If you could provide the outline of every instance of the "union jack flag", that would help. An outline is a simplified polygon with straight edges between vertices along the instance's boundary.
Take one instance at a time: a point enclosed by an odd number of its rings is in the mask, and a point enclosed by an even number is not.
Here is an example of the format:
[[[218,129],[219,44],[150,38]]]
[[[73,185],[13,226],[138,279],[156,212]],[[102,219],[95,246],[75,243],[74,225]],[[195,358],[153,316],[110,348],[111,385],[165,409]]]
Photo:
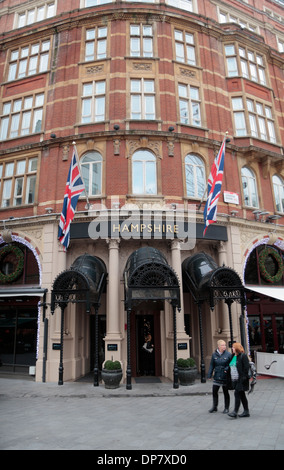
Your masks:
[[[74,149],[71,164],[69,170],[66,186],[63,204],[62,213],[61,213],[58,231],[58,238],[63,246],[64,252],[68,248],[70,240],[70,225],[74,217],[77,203],[79,197],[82,191],[86,190],[85,189],[84,183],[81,177],[80,172],[79,165],[77,159],[77,153],[74,145]]]
[[[214,160],[208,180],[207,197],[207,201],[204,210],[204,222],[205,224],[203,234],[203,238],[206,232],[209,225],[216,222],[218,200],[221,192],[222,183],[224,166],[225,148],[225,143],[226,139],[224,139],[217,155]]]

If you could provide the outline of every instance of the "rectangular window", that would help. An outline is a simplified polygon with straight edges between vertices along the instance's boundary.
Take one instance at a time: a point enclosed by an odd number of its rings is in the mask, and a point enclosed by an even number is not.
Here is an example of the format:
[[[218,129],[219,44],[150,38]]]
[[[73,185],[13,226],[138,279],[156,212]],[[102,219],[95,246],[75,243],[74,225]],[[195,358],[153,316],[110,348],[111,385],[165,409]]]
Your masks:
[[[151,120],[155,119],[155,89],[154,80],[150,80],[141,78],[143,79],[131,79],[131,119],[146,119]]]
[[[180,120],[182,123],[201,127],[201,109],[199,93],[199,88],[188,85],[183,84],[179,84],[178,87],[179,100]]]
[[[239,75],[243,77],[259,83],[266,86],[266,80],[264,60],[262,56],[254,52],[243,47],[237,47],[233,44],[229,44],[225,46],[225,50],[226,60],[227,66],[228,76],[237,76]]]
[[[102,121],[105,119],[105,81],[95,81],[83,84],[82,109],[81,123],[86,123]]]
[[[27,9],[17,14],[16,24],[15,28],[20,28],[24,26],[33,24],[36,22],[41,21],[47,18],[50,18],[56,15],[56,4],[55,0],[50,2],[44,2],[37,6],[33,8]]]
[[[157,3],[157,0],[126,0],[127,2],[140,3],[140,2],[147,3]]]
[[[235,16],[231,14],[227,11],[218,9],[219,18],[219,22],[222,23],[235,23],[239,24],[242,28],[246,28],[251,31],[256,33],[258,32],[258,28],[257,26],[247,22],[247,21],[239,17]]]
[[[236,133],[237,136],[248,135],[264,140],[268,141],[272,143],[276,143],[276,138],[274,122],[272,115],[272,108],[254,100],[247,98],[243,104],[243,98],[233,98],[232,103]],[[245,115],[248,114],[248,119],[249,129],[246,128]]]
[[[43,94],[36,94],[4,103],[1,117],[0,140],[3,140],[33,133],[37,133],[41,131],[42,127],[44,96]]]
[[[85,0],[85,6],[88,7],[97,6],[103,4],[110,3],[114,0]]]
[[[176,60],[191,65],[196,65],[196,60],[194,40],[194,36],[193,34],[178,30],[175,30],[174,34],[175,38],[175,42]]]
[[[4,208],[14,206],[19,206],[23,204],[33,204],[35,201],[35,193],[37,177],[37,167],[38,159],[34,157],[29,159],[27,158],[12,162],[4,162],[2,166],[0,175],[1,181],[1,188],[4,187],[1,195],[1,207]]]
[[[187,11],[193,12],[193,4],[192,0],[167,0],[166,3],[168,3],[168,4],[176,7],[177,8],[183,9]]]
[[[279,38],[277,38],[278,40],[278,48],[279,52],[284,52],[284,38],[283,40]]]
[[[49,60],[50,40],[44,40],[44,41],[36,43],[17,49],[11,51],[10,58],[8,76],[8,81],[10,81],[39,73],[44,72],[48,70]]]
[[[237,59],[235,50],[235,46],[232,44],[225,46],[225,50],[226,58],[227,62],[228,76],[237,76],[238,74]]]
[[[236,133],[237,136],[242,136],[247,134],[245,118],[245,111],[243,105],[243,99],[241,98],[233,98],[232,100],[232,104],[234,116],[234,120]]]
[[[130,55],[133,57],[153,57],[153,33],[152,26],[150,25],[134,24],[136,25],[130,25]]]
[[[95,28],[89,29],[86,32],[85,58],[85,61],[90,61],[102,59],[106,58],[107,36],[107,27],[99,27]]]

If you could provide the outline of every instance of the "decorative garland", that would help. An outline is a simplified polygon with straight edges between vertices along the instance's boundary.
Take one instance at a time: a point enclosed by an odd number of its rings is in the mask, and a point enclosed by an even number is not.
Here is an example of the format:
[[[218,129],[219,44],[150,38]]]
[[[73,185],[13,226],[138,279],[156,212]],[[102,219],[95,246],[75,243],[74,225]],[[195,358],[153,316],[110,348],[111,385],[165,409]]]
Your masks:
[[[15,269],[12,273],[8,274],[4,274],[0,268],[0,283],[9,283],[15,281],[21,274],[23,270],[24,264],[24,255],[21,249],[14,245],[6,245],[0,252],[0,264],[7,254],[12,253],[15,255],[16,259],[16,265]]]
[[[267,248],[263,249],[260,254],[259,257],[259,262],[260,272],[263,278],[267,281],[271,283],[274,283],[279,282],[283,275],[283,263],[282,258],[278,252],[275,249],[267,247]],[[272,277],[266,268],[265,263],[266,260],[269,255],[273,257],[277,264],[277,271],[275,275],[273,276]]]

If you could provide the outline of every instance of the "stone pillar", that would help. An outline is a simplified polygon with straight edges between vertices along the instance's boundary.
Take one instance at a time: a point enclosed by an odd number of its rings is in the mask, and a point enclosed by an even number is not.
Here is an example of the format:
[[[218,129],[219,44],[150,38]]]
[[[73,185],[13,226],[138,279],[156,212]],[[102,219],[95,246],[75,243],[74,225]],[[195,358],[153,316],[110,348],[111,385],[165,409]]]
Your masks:
[[[184,312],[183,291],[182,274],[181,251],[181,244],[180,240],[171,240],[171,242],[172,267],[178,277],[180,288],[181,310],[176,312],[176,318],[177,340],[177,344],[182,343],[187,343],[187,349],[178,350],[178,357],[190,357],[189,350],[189,336],[185,332]]]
[[[107,241],[109,249],[109,263],[108,276],[107,299],[107,330],[105,340],[105,359],[121,360],[121,342],[122,338],[120,330],[120,309],[121,305],[120,298],[120,281],[119,258],[119,246],[120,240],[114,239],[108,239]],[[108,349],[108,347],[109,344],[113,345]]]
[[[229,321],[228,306],[223,302],[225,301],[221,301],[217,303],[219,303],[220,313],[218,318],[220,318],[219,324],[216,324],[217,331],[216,334],[216,339],[223,339],[227,341],[229,341],[230,337],[230,326]],[[219,258],[218,263],[221,268],[223,265],[227,266],[227,255],[226,246],[224,242],[220,241],[218,248],[218,249]],[[218,333],[218,328],[222,328],[222,333]]]

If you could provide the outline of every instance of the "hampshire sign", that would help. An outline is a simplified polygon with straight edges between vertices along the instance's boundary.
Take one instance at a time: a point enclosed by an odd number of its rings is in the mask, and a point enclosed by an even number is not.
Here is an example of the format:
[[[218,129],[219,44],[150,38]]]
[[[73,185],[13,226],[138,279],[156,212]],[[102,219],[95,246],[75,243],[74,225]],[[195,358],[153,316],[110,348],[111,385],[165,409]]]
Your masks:
[[[168,207],[156,210],[142,210],[132,204],[131,209],[126,210],[124,207],[119,210],[108,210],[105,208],[94,211],[94,209],[87,214],[93,218],[90,222],[80,222],[71,224],[71,239],[76,239],[89,238],[94,240],[103,239],[123,239],[127,240],[134,239],[178,239],[194,247],[197,238],[203,238],[203,224],[196,222],[196,205],[188,206],[187,210],[182,206],[175,210],[169,209]],[[226,227],[218,226],[210,226],[204,239],[227,240],[227,232]]]

